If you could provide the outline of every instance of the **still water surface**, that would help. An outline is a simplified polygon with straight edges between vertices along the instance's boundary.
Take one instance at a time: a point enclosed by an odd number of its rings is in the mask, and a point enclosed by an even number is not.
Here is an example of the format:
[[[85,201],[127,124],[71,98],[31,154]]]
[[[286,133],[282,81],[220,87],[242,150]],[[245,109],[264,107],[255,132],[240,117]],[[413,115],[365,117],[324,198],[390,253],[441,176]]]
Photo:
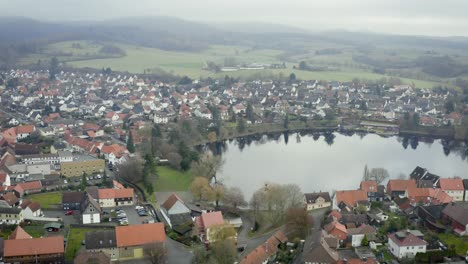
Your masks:
[[[326,191],[353,189],[358,188],[366,163],[369,168],[382,167],[388,170],[391,178],[398,178],[403,174],[408,175],[417,165],[426,168],[431,172],[444,177],[459,176],[463,178],[468,178],[468,169],[467,148],[464,143],[457,143],[440,140],[410,140],[399,137],[384,138],[374,134],[349,136],[335,133],[327,139],[322,135],[306,135],[300,136],[294,134],[271,137],[264,136],[255,140],[235,140],[225,143],[221,148],[222,155],[225,161],[222,171],[218,173],[218,179],[228,186],[236,186],[242,189],[247,200],[249,200],[253,192],[267,182],[286,183],[295,183],[299,185],[303,192]]]

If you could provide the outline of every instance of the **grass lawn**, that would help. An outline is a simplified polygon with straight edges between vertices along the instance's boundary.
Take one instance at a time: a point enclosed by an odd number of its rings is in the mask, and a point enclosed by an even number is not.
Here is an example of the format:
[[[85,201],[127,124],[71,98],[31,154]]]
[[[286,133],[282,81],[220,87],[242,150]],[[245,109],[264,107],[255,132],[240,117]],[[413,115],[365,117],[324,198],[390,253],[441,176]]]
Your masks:
[[[33,237],[36,238],[40,238],[38,237],[44,236],[45,233],[44,224],[33,224],[31,225],[27,225],[23,227],[24,230]]]
[[[456,236],[453,234],[439,234],[438,236],[441,241],[449,248],[453,245],[455,245],[455,249],[457,254],[463,256],[467,253],[468,249],[468,237],[460,237]]]
[[[72,261],[82,246],[82,242],[85,238],[85,234],[88,232],[93,232],[100,231],[100,229],[92,228],[80,228],[70,227],[67,244],[66,248],[65,257],[67,261]],[[108,229],[103,229],[106,230]]]
[[[190,171],[186,172],[176,170],[166,166],[161,166],[157,168],[157,170],[159,176],[157,180],[153,181],[154,191],[187,191],[192,181],[193,177]]]
[[[59,192],[49,192],[47,193],[43,193],[30,195],[26,197],[32,201],[34,201],[40,203],[42,209],[48,209],[56,207],[61,205],[62,194]]]

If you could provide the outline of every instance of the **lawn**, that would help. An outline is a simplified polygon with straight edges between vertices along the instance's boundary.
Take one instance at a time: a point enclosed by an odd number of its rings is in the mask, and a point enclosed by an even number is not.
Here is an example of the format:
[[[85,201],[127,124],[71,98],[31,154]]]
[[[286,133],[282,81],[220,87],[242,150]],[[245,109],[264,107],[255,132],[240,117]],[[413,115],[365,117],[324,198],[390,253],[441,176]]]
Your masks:
[[[56,207],[61,205],[62,194],[59,192],[50,192],[46,193],[34,194],[26,197],[32,201],[34,201],[40,203],[42,209],[48,209]]]
[[[82,246],[82,242],[85,238],[85,234],[88,232],[95,232],[103,230],[108,230],[106,229],[86,228],[82,228],[70,227],[69,232],[68,239],[66,247],[65,257],[67,261],[72,261]]]
[[[31,225],[27,225],[22,228],[30,235],[35,238],[38,238],[44,236],[45,231],[44,226],[44,224],[33,224]]]
[[[455,247],[456,253],[461,256],[465,256],[465,255],[468,251],[468,237],[460,237],[456,236],[453,234],[439,234],[438,236],[441,241],[449,248],[451,248],[453,244]]]
[[[157,180],[153,182],[154,190],[157,191],[187,191],[192,181],[193,177],[190,171],[186,172],[176,170],[166,166],[161,166],[157,168],[157,170],[159,176]]]

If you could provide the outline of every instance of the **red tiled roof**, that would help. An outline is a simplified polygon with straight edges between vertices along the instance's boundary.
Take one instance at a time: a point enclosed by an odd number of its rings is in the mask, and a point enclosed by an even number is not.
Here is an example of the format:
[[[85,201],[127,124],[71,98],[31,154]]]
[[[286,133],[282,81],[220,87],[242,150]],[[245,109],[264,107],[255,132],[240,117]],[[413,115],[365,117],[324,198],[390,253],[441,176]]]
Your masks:
[[[342,202],[343,202],[348,206],[352,207],[356,205],[358,201],[367,201],[368,197],[366,192],[362,190],[347,190],[345,191],[337,191],[336,194],[336,200],[338,205]]]
[[[377,192],[377,182],[375,181],[362,181],[360,185],[360,189],[367,192]]]
[[[435,204],[444,204],[449,203],[452,201],[452,197],[451,197],[442,190],[438,188],[409,188],[407,191],[407,195],[411,203],[416,203],[421,202]]]
[[[29,182],[26,182],[17,184],[17,186],[21,186],[21,187],[24,191],[33,190],[41,189],[42,188],[42,184],[41,181],[33,181]]]
[[[30,239],[33,237],[31,236],[19,226],[17,226],[17,228],[12,232],[8,238],[8,239],[12,240],[21,239]]]
[[[176,195],[177,194],[173,194],[175,193],[171,194],[161,206],[162,207],[168,211],[169,211],[176,202],[179,201],[183,204],[185,203]]]
[[[276,254],[279,245],[287,241],[286,237],[282,231],[278,231],[272,236],[242,259],[240,264],[261,264],[271,256]]]
[[[27,239],[9,240],[4,240],[4,257],[32,256],[36,255],[55,254],[64,254],[64,244],[62,236],[50,236],[52,237]]]
[[[115,189],[108,188],[106,189],[99,189],[98,192],[98,198],[101,199],[108,199],[125,198],[134,197],[134,192],[133,188]]]
[[[17,126],[16,129],[16,133],[19,134],[29,134],[33,132],[34,132],[35,128],[34,125],[20,125],[22,126]]]
[[[136,246],[160,242],[165,242],[166,236],[164,227],[164,223],[154,223],[150,224],[142,224],[126,226],[117,226],[115,230],[116,236],[117,247],[123,247]]]
[[[196,219],[196,225],[197,223],[199,228],[203,228],[205,229],[211,227],[211,226],[220,225],[224,224],[224,219],[221,212],[217,211],[218,212],[203,213],[198,217]]]
[[[19,199],[13,192],[9,192],[5,194],[2,197],[2,199],[6,201],[10,206],[16,204],[19,200]]]
[[[408,189],[409,188],[415,188],[416,186],[416,181],[414,180],[406,180],[392,179],[394,180],[389,180],[387,184],[387,190],[389,193],[393,191],[404,191]]]
[[[463,191],[464,189],[463,179],[457,179],[441,178],[439,181],[440,188],[443,190],[454,190]]]
[[[396,233],[392,233],[394,234],[389,234],[388,237],[391,240],[400,247],[413,246],[420,246],[427,245],[427,243],[423,240],[411,233],[406,233],[406,236],[403,238],[399,239],[396,235]]]

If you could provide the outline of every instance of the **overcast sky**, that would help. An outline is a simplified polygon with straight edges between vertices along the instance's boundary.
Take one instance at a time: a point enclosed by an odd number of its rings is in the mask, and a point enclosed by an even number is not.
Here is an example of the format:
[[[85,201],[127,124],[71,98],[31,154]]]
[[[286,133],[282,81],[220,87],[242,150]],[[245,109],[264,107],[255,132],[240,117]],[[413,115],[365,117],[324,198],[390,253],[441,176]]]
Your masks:
[[[312,30],[321,30],[340,29],[400,34],[437,35],[445,36],[450,35],[459,35],[468,36],[468,0],[328,0],[324,1],[316,0],[0,0],[0,16],[22,16],[45,20],[103,20],[113,18],[135,16],[153,16],[160,15],[177,17],[189,20],[214,23],[231,22],[252,22],[256,21],[290,25]]]

